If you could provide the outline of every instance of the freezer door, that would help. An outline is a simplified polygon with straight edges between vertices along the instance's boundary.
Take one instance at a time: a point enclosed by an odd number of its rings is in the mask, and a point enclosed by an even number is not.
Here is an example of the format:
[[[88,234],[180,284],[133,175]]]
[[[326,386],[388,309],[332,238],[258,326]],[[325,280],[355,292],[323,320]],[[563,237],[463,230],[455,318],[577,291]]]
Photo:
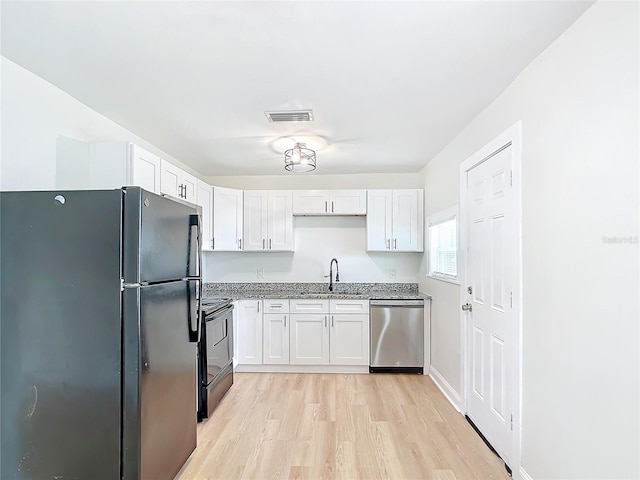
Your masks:
[[[201,237],[199,207],[154,194],[136,187],[125,187],[124,225],[124,277],[126,283],[146,282],[151,283],[190,277],[200,277]]]
[[[196,446],[196,344],[190,340],[190,314],[192,318],[191,328],[195,328],[197,307],[192,300],[198,287],[198,281],[175,281],[161,284],[125,289],[125,348],[124,367],[125,371],[124,444],[124,458],[123,462],[125,478],[148,480],[172,480]]]
[[[112,480],[120,477],[121,345],[120,241],[122,191],[4,192],[0,194],[1,249],[0,292],[0,376],[2,397],[0,411],[0,479],[97,479]]]

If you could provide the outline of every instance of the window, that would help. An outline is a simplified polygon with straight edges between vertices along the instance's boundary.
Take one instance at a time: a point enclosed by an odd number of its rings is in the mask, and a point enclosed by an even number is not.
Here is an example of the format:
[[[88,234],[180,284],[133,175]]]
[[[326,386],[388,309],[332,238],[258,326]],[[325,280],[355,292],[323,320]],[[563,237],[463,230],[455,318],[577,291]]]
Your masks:
[[[458,207],[455,206],[427,217],[427,235],[428,239],[427,254],[427,276],[434,278],[459,284],[457,263],[458,251]]]

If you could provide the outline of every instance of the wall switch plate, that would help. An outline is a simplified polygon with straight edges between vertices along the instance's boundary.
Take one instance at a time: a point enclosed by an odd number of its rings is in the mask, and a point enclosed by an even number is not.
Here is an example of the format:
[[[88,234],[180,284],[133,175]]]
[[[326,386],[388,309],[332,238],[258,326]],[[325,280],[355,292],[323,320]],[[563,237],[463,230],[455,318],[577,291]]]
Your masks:
[[[257,278],[260,279],[264,278],[264,269],[260,268],[261,269],[257,269]]]
[[[397,276],[397,270],[395,267],[391,267],[390,269],[389,267],[389,278],[395,279]]]

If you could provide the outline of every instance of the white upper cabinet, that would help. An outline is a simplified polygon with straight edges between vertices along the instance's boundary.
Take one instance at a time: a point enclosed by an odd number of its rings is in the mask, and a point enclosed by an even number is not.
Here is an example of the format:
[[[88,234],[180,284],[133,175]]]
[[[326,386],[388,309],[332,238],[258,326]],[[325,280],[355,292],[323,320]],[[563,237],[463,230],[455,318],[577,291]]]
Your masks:
[[[419,252],[423,251],[423,228],[424,222],[423,191],[419,189],[402,189],[398,190],[368,190],[367,207],[367,251],[388,251]]]
[[[131,164],[131,180],[134,185],[139,186],[149,191],[156,193],[160,193],[161,173],[161,158],[149,152],[134,144],[130,144]]]
[[[170,196],[184,200],[191,203],[197,204],[197,189],[198,179],[176,166],[162,159],[161,170],[161,193]]]
[[[293,251],[294,247],[292,204],[292,191],[264,190],[246,190],[244,194],[244,250],[263,251]]]
[[[201,229],[202,243],[202,251],[209,251],[213,250],[213,187],[199,179],[197,182],[197,203],[202,209],[202,225]]]
[[[56,188],[67,189],[111,189],[126,186],[138,186],[154,193],[160,194],[161,158],[132,143],[126,142],[103,142],[89,143],[61,136],[57,139],[56,152]]]
[[[243,249],[242,241],[243,241],[242,231],[243,225],[243,191],[234,189],[214,186],[213,191],[213,250],[218,251],[238,251]]]
[[[364,215],[367,213],[366,190],[293,190],[293,215]]]

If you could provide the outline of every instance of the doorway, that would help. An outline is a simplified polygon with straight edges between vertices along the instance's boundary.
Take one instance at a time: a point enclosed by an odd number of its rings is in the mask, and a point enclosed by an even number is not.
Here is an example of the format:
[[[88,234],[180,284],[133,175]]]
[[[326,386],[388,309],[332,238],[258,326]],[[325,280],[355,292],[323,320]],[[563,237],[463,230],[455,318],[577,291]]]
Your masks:
[[[461,284],[461,313],[463,401],[464,412],[485,439],[504,461],[509,470],[520,467],[520,437],[522,358],[522,253],[521,226],[522,220],[521,197],[521,122],[518,122],[461,164],[460,175],[460,263],[462,267]]]

